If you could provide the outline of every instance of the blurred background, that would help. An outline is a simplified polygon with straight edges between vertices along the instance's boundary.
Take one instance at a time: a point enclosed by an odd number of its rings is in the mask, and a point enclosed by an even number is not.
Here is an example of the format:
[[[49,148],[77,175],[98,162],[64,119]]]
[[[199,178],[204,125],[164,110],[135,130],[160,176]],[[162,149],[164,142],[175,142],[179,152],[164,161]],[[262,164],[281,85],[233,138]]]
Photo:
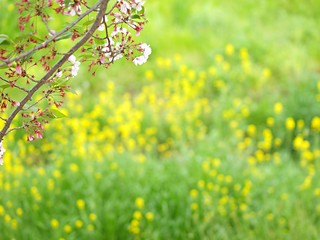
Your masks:
[[[16,131],[5,139],[5,163],[0,169],[0,239],[144,239],[318,239],[320,219],[320,109],[320,60],[319,1],[277,0],[205,1],[177,0],[149,1],[144,4],[149,22],[138,40],[150,44],[153,52],[147,63],[138,67],[124,60],[117,61],[109,70],[100,69],[93,78],[84,66],[72,85],[78,94],[68,94],[63,111],[68,117],[55,120],[47,125],[44,140],[28,142],[23,131]],[[14,36],[18,33],[15,1],[2,0],[0,11],[0,33]],[[55,25],[61,24],[57,18]]]

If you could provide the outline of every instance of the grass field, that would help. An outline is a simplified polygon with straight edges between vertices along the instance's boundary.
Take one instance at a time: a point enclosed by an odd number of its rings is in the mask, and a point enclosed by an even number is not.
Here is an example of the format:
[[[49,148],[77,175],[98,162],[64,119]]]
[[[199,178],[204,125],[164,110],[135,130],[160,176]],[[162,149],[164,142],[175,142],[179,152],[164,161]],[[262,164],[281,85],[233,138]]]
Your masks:
[[[150,59],[145,65],[137,67],[122,60],[106,71],[102,70],[93,78],[84,69],[73,83],[78,95],[68,95],[64,111],[69,117],[52,121],[46,128],[45,138],[41,141],[27,142],[23,132],[14,132],[5,141],[5,163],[0,169],[0,240],[15,239],[66,239],[196,239],[220,240],[225,239],[297,239],[320,239],[320,66],[319,0],[305,2],[284,0],[254,1],[250,0],[232,1],[216,1],[167,0],[146,2],[149,24],[139,38],[152,46],[153,52]],[[14,21],[7,21],[14,13],[13,1],[5,1],[1,9],[1,31],[7,34],[15,31]]]

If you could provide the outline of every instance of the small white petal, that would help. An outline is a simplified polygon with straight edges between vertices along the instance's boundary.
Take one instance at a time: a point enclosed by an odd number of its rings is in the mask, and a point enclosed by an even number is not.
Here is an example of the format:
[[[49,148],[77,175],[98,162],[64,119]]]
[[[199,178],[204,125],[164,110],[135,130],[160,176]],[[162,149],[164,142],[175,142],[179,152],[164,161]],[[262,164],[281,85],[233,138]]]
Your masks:
[[[68,62],[69,61],[74,64],[76,61],[76,57],[73,55],[72,55],[68,58]]]

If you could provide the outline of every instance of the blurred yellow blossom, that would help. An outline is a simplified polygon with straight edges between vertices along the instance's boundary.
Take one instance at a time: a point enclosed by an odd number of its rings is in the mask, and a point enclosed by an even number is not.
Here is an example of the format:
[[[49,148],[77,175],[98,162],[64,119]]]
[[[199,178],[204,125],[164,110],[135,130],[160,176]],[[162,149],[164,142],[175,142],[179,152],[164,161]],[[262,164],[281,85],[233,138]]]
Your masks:
[[[154,218],[154,214],[151,212],[147,212],[145,216],[148,221],[152,221]]]
[[[83,222],[80,220],[76,220],[75,223],[75,227],[80,228],[83,226]]]
[[[63,227],[65,228],[63,228],[66,233],[70,233],[72,231],[72,227],[68,224]]]
[[[232,44],[228,44],[225,46],[225,50],[226,54],[230,56],[234,54],[234,46]]]
[[[280,114],[283,110],[283,106],[282,103],[278,102],[276,103],[275,103],[274,107],[274,111],[276,114]]]
[[[320,117],[316,116],[312,118],[311,125],[312,130],[317,131],[315,132],[320,132]]]
[[[85,201],[82,199],[78,199],[76,202],[77,207],[80,209],[80,210],[85,208]]]
[[[267,120],[267,125],[270,127],[274,126],[274,122],[275,122],[273,117],[268,117]]]
[[[199,206],[197,203],[192,203],[191,205],[191,209],[195,211],[198,210]]]
[[[90,213],[89,216],[90,221],[96,221],[97,217],[96,214],[92,213]]]
[[[137,199],[136,197],[135,203],[136,207],[140,209],[144,208],[144,202],[143,198],[139,197]]]
[[[59,221],[56,219],[52,219],[50,223],[52,228],[55,229],[57,229],[59,226]]]
[[[290,131],[292,131],[295,127],[295,121],[292,117],[288,117],[286,120],[286,124],[285,122],[286,128]]]
[[[320,188],[316,188],[314,191],[314,195],[316,196],[320,196]]]
[[[263,79],[264,78],[269,78],[271,75],[271,70],[267,68],[264,68],[262,72]]]
[[[190,196],[193,198],[196,198],[198,195],[198,190],[194,189],[193,188],[190,192]]]
[[[148,80],[152,80],[154,77],[154,72],[152,70],[148,70],[145,72],[145,76]]]
[[[16,213],[18,216],[22,216],[23,215],[23,211],[22,208],[18,208],[16,209]],[[1,215],[1,214],[0,213],[0,215]]]

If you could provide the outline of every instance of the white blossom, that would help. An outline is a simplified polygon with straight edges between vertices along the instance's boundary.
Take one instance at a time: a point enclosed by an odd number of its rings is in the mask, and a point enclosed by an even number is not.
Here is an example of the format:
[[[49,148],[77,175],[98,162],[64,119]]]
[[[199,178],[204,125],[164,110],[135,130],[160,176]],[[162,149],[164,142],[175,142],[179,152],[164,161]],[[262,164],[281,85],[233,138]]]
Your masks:
[[[99,31],[104,31],[105,29],[105,25],[104,24],[100,24],[98,28],[96,29]]]
[[[115,47],[116,51],[113,57],[114,62],[115,61],[121,59],[123,56],[123,54],[121,54],[122,49],[121,47],[121,43],[117,42],[119,43],[116,43]]]
[[[105,25],[108,21],[108,20],[107,16],[104,16],[104,22],[100,24],[98,28],[96,29],[99,31],[104,31],[105,29]]]
[[[68,58],[68,62],[69,61],[73,64],[71,70],[71,74],[72,76],[76,76],[79,70],[80,62],[75,59],[77,58],[73,55],[72,55]]]
[[[141,0],[135,0],[133,4],[132,2],[132,8],[138,10],[136,11],[141,11],[142,10],[142,6],[143,6],[145,2]]]
[[[120,7],[120,11],[125,14],[127,14],[128,10],[131,10],[131,8],[130,4],[126,1],[120,1],[120,5],[121,3]]]
[[[80,62],[78,61],[72,66],[71,71],[72,76],[76,76],[79,70]]]
[[[72,55],[68,58],[68,62],[69,61],[74,64],[76,61],[76,57],[73,55]]]
[[[140,57],[136,57],[133,61],[135,65],[140,65],[144,64],[147,60],[144,56],[138,56]]]
[[[5,151],[7,151],[3,148],[2,141],[0,141],[0,165],[3,165],[4,161],[3,159]]]
[[[116,23],[122,22],[122,15],[119,13],[114,13],[115,20],[115,24]]]
[[[151,53],[152,51],[150,45],[146,44],[147,43],[143,43],[142,42],[141,47],[144,51],[144,57],[145,55],[148,59],[148,57]]]
[[[147,60],[152,51],[149,45],[144,43],[143,42],[140,46],[140,47],[143,51],[143,55],[141,56],[136,57],[133,61],[135,65],[140,65],[144,64]]]
[[[72,4],[70,3],[68,7],[68,11],[64,13],[67,15],[74,16],[77,14],[82,14],[82,10],[80,4]]]
[[[111,34],[111,37],[113,37],[118,34],[120,33],[125,34],[129,33],[127,32],[129,31],[125,28],[121,27],[117,27]]]
[[[62,71],[58,71],[56,74],[56,77],[60,78],[62,75]]]

